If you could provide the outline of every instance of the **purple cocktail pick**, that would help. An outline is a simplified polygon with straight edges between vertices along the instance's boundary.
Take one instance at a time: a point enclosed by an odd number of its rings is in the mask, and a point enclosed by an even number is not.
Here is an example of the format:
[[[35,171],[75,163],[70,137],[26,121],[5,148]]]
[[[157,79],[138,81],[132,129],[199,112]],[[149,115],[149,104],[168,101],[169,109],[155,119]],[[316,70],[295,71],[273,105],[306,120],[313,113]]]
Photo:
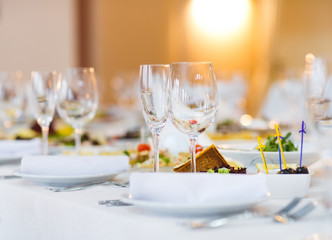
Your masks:
[[[278,143],[279,158],[279,162],[280,170],[282,170],[282,160],[281,151]],[[280,136],[281,139],[284,139],[282,138],[284,137]],[[276,139],[279,137],[275,137]]]
[[[301,167],[302,165],[302,159],[303,143],[303,134],[306,134],[305,128],[306,130],[306,125],[304,121],[302,121],[302,129],[298,132],[301,133],[301,147],[300,158],[300,162],[299,166]]]

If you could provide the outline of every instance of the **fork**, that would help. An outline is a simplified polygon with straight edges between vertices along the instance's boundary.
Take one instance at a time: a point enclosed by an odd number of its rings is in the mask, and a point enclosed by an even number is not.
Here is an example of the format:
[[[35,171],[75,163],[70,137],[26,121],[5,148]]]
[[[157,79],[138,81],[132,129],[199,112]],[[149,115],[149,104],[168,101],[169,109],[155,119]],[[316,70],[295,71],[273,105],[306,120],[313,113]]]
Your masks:
[[[313,210],[317,205],[318,204],[315,200],[314,202],[310,202],[295,212],[291,214],[289,212],[285,214],[285,213],[280,214],[280,213],[275,214],[274,219],[274,221],[281,223],[286,223],[293,222],[303,217]]]
[[[98,202],[101,205],[106,205],[107,207],[116,206],[132,206],[133,204],[123,202],[121,199],[115,199],[113,200],[102,200]]]
[[[252,218],[256,216],[267,216],[269,217],[274,215],[268,214],[262,214],[258,212],[246,211],[245,211],[238,214],[230,216],[213,219],[205,220],[193,220],[184,224],[193,229],[206,228],[211,228],[220,227],[227,224],[227,223],[238,220],[244,220]],[[301,198],[294,198],[292,201],[283,208],[276,213],[275,215],[279,214],[281,216],[287,215],[287,213],[295,207],[301,200]]]

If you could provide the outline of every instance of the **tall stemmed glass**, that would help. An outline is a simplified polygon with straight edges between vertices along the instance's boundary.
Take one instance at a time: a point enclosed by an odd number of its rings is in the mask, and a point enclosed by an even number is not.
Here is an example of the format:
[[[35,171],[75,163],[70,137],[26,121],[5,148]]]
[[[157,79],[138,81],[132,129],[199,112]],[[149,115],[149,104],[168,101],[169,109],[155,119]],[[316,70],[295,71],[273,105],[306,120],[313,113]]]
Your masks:
[[[61,81],[59,82],[58,91],[57,111],[62,119],[64,120],[74,128],[75,132],[75,148],[78,154],[81,146],[81,135],[83,127],[88,121],[92,120],[96,113],[98,105],[98,93],[95,72],[94,68],[71,68],[65,70],[62,75]]]
[[[0,116],[1,122],[7,137],[8,139],[10,136],[10,130],[19,117],[22,116],[24,107],[24,98],[23,75],[21,71],[1,71],[0,74]]]
[[[196,173],[196,161],[195,150],[197,139],[200,133],[204,132],[214,121],[218,105],[217,96],[217,89],[215,76],[212,65],[211,63],[199,62],[186,62],[182,63],[172,63],[170,69],[170,117],[172,122],[176,128],[189,137],[190,141],[191,165],[191,171]]]
[[[330,221],[332,220],[332,191],[331,187],[332,181],[332,63],[330,60],[317,57],[312,54],[306,54],[305,78],[306,100],[309,115],[313,128],[316,132],[319,143],[321,155],[324,165],[324,172],[325,170],[323,201],[329,213]],[[331,230],[328,234],[332,234]]]
[[[145,120],[151,131],[153,135],[154,143],[154,172],[159,172],[159,135],[163,128],[166,123],[168,117],[169,99],[168,76],[169,69],[169,65],[161,65],[153,64],[151,65],[141,65],[140,68],[140,76],[139,74],[140,88],[141,102],[143,109],[143,113]]]
[[[42,131],[42,154],[47,156],[48,152],[48,136],[50,123],[52,122],[55,110],[56,102],[56,93],[57,75],[55,71],[44,71],[46,72],[38,71],[33,71],[31,74],[31,90],[30,101],[33,113]]]

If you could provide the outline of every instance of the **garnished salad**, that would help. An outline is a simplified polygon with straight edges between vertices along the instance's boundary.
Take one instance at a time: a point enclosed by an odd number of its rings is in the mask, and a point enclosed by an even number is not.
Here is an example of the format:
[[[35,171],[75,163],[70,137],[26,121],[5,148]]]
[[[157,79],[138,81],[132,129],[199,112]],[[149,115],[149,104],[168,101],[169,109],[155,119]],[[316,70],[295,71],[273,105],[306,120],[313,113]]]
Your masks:
[[[288,152],[297,151],[298,149],[294,144],[290,138],[291,136],[291,132],[288,132],[281,140],[283,151]],[[265,145],[267,147],[263,148],[263,151],[268,152],[278,152],[278,140],[273,136],[268,136]]]

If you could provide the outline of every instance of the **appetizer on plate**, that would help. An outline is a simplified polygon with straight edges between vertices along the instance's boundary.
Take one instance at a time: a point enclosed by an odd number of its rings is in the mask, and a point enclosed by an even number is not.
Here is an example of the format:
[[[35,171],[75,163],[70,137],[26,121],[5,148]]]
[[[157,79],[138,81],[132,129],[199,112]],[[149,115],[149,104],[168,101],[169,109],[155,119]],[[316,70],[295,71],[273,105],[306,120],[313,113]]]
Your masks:
[[[196,166],[197,172],[206,172],[227,173],[246,173],[246,168],[238,163],[234,161],[226,161],[225,159],[214,145],[212,145],[207,148],[199,153],[196,157]],[[178,165],[173,169],[176,172],[191,172],[191,161],[190,159],[185,162]]]

